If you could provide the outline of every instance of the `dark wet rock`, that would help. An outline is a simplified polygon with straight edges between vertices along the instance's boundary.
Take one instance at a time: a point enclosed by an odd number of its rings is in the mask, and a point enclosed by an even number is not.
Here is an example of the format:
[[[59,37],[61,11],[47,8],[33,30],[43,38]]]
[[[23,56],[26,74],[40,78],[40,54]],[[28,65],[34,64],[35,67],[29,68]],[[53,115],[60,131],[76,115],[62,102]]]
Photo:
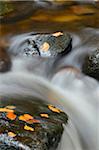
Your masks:
[[[64,130],[63,125],[67,123],[68,119],[67,115],[65,113],[51,105],[46,104],[44,101],[40,101],[36,99],[34,99],[34,100],[30,98],[22,100],[18,99],[1,98],[0,103],[1,103],[0,108],[0,150],[8,150],[8,149],[12,150],[16,150],[20,149],[25,150],[55,150],[57,147],[61,139],[62,134]],[[2,113],[1,108],[5,108],[5,107],[11,110],[11,106],[12,104],[15,108],[13,113],[17,116],[12,120],[7,117],[7,112],[3,112]],[[18,119],[24,115],[24,114],[28,114],[34,118],[24,121],[22,119]],[[30,127],[30,129],[28,128],[26,127]],[[8,133],[11,132],[10,134]]]
[[[61,54],[62,56],[62,53],[67,54],[71,49],[71,38],[67,33],[63,33],[59,32],[57,33],[50,35],[52,34],[47,34],[43,35],[43,33],[41,37],[41,35],[37,35],[36,39],[37,43],[37,46],[39,47],[40,55],[42,56],[46,56],[44,57],[49,56],[54,57]],[[45,47],[47,46],[47,43],[49,47],[48,52]],[[56,35],[59,33],[59,34],[57,37]]]
[[[21,51],[20,55],[33,56],[50,57],[63,56],[71,51],[72,45],[72,40],[69,34],[60,32],[56,32],[58,33],[47,34],[39,33],[29,35],[29,38],[27,38],[27,41],[23,41],[23,44],[20,44],[20,53]]]
[[[8,54],[4,48],[2,47],[0,47],[0,72],[6,72],[10,70],[11,64],[10,58]]]
[[[89,56],[86,57],[82,68],[83,72],[88,75],[98,80],[99,80],[99,49],[97,49],[97,50],[92,52]]]

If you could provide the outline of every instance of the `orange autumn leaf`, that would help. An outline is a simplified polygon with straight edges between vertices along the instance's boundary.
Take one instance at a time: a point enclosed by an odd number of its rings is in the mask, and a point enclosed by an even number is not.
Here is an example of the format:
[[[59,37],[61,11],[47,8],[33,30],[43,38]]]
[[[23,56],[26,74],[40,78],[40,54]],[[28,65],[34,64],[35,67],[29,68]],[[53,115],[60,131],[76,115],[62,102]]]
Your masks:
[[[33,117],[32,116],[28,114],[24,114],[24,115],[19,116],[19,120],[25,121],[26,122],[31,119],[33,119]]]
[[[45,44],[44,42],[40,49],[43,51],[48,51],[50,47],[49,43],[45,42]]]
[[[26,117],[25,119],[24,115],[20,115],[22,116],[19,116],[19,120],[24,121],[26,121]]]
[[[63,35],[63,33],[61,32],[58,32],[51,34],[56,37]]]
[[[19,116],[19,120],[24,121],[30,124],[36,123],[40,123],[40,121],[36,119],[32,118],[34,117],[28,114],[24,114],[24,115]]]
[[[0,112],[14,112],[14,110],[11,110],[7,108],[0,108]]]
[[[57,108],[51,105],[48,105],[48,108],[52,111],[58,113],[59,113],[61,112],[62,111]]]
[[[16,119],[16,115],[12,112],[8,112],[6,116],[8,117],[6,118],[9,118],[11,120],[15,120]]]
[[[13,137],[17,136],[16,135],[16,134],[12,132],[8,132],[8,136]]]
[[[41,117],[49,118],[48,114],[40,114]]]
[[[24,114],[24,117],[28,120],[33,119],[33,116],[32,116],[28,114]]]
[[[25,125],[24,128],[24,129],[30,131],[28,130],[33,131],[34,131],[34,128],[33,128],[29,126]]]

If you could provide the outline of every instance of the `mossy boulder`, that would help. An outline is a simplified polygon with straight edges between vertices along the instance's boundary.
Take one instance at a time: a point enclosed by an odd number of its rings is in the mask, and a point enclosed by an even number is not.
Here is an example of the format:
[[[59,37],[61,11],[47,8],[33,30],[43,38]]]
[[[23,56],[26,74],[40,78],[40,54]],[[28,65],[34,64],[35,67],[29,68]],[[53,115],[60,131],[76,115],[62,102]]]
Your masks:
[[[29,99],[21,99],[5,98],[1,98],[0,103],[0,150],[8,150],[8,149],[12,150],[16,150],[20,149],[24,150],[55,150],[57,147],[61,139],[63,131],[64,131],[63,124],[66,124],[68,120],[68,116],[63,112],[57,108],[49,104],[47,104],[43,101],[35,99],[27,98]]]

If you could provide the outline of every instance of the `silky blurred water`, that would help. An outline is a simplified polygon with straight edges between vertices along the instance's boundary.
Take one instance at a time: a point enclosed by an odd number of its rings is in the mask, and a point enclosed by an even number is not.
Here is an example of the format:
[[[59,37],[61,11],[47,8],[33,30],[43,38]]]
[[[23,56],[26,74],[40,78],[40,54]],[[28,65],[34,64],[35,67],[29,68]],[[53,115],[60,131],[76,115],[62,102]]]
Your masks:
[[[55,10],[55,5],[51,5],[52,9],[49,8],[49,3],[43,3],[36,1],[40,7],[31,17],[24,20],[6,24],[1,24],[1,39],[7,37],[8,41],[9,49],[7,49],[10,53],[14,53],[16,47],[20,47],[23,42],[25,38],[28,38],[29,32],[40,31],[38,32],[66,31],[70,34],[73,40],[73,48],[71,52],[67,56],[62,59],[53,67],[54,62],[52,59],[19,57],[20,56],[14,57],[12,54],[12,68],[10,72],[4,74],[0,74],[0,96],[17,97],[30,96],[34,97],[35,96],[44,100],[60,108],[64,111],[69,115],[69,121],[68,125],[64,127],[65,129],[61,142],[57,150],[98,150],[99,146],[98,142],[99,136],[99,119],[98,115],[99,107],[99,82],[96,80],[83,74],[82,71],[82,64],[86,55],[95,49],[99,48],[99,22],[98,5],[92,1],[92,3],[90,4],[83,5],[82,12],[78,4],[74,8],[74,5],[69,4],[61,8],[59,4]],[[20,53],[19,48],[16,53]],[[79,12],[76,12],[78,8]],[[18,36],[15,35],[18,34]]]

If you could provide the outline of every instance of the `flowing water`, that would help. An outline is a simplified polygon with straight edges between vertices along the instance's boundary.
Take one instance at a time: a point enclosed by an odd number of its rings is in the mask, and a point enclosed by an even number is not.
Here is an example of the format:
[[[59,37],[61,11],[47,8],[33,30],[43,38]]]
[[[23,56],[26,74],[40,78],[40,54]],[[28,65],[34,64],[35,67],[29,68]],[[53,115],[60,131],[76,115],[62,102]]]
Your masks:
[[[52,5],[53,9],[47,9],[50,3],[38,3],[40,7],[35,12],[29,19],[27,17],[25,20],[16,22],[16,23],[11,22],[7,24],[1,23],[1,34],[5,44],[9,45],[8,51],[13,55],[16,50],[17,46],[17,55],[20,53],[20,47],[25,40],[31,37],[31,35],[29,32],[37,31],[42,32],[64,31],[69,32],[73,40],[73,47],[71,52],[53,66],[54,64],[53,59],[42,58],[38,60],[38,58],[26,58],[12,55],[12,67],[9,72],[4,74],[0,74],[0,96],[16,97],[29,96],[37,97],[45,100],[49,103],[51,103],[60,108],[64,111],[69,115],[69,122],[65,129],[61,142],[59,145],[58,150],[98,150],[99,146],[98,142],[99,136],[99,115],[98,117],[99,109],[99,82],[92,78],[87,76],[82,73],[82,64],[86,55],[95,49],[99,48],[99,19],[98,21],[99,16],[98,11],[99,5],[92,1],[92,4],[87,3],[82,6],[82,4],[78,5],[74,4],[69,4],[61,8],[59,3],[57,9]],[[77,8],[82,11],[77,12]],[[41,4],[44,8],[42,10]]]

